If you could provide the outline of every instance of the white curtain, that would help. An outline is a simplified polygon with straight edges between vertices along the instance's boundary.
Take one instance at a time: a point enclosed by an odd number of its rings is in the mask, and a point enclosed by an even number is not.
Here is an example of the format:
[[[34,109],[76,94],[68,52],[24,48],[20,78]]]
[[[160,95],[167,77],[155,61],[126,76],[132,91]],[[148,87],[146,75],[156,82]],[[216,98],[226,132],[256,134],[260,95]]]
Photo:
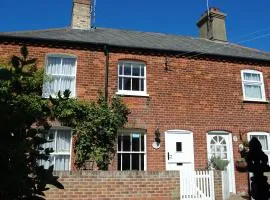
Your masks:
[[[247,81],[261,81],[260,78],[260,74],[250,73],[244,73],[244,80]]]
[[[249,98],[253,98],[260,99],[262,98],[261,86],[259,85],[247,85],[246,83],[245,88],[245,96]]]
[[[47,139],[51,138],[51,142],[50,142],[43,144],[43,148],[53,148],[54,152],[52,154],[51,152],[50,160],[48,161],[40,160],[39,163],[40,165],[44,165],[45,169],[52,165],[54,165],[54,170],[62,171],[69,170],[70,156],[71,135],[71,130],[51,129],[48,136],[47,135]]]
[[[253,98],[258,99],[262,98],[261,85],[262,84],[261,81],[260,74],[252,73],[244,73],[245,89],[245,96],[249,98]]]
[[[68,155],[56,155],[55,157],[55,161],[54,170],[59,171],[65,171],[69,170],[70,156]]]
[[[49,77],[48,78],[44,84],[43,89],[43,97],[49,97],[49,95],[56,96],[59,90],[62,92],[67,89],[71,91],[71,96],[74,96],[75,92],[75,69],[76,59],[74,58],[54,57],[48,57],[47,62],[46,69],[46,73]]]
[[[65,153],[63,152],[69,153],[70,151],[71,134],[72,133],[68,130],[58,130],[57,133],[56,148],[56,152],[58,152]]]

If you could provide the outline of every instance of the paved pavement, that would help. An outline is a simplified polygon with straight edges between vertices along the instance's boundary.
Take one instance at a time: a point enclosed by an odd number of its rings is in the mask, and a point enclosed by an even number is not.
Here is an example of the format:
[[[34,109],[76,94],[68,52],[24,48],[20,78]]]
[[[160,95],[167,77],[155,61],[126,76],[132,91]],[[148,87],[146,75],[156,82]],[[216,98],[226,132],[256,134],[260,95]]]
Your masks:
[[[249,197],[246,195],[235,195],[231,196],[229,200],[249,200]]]

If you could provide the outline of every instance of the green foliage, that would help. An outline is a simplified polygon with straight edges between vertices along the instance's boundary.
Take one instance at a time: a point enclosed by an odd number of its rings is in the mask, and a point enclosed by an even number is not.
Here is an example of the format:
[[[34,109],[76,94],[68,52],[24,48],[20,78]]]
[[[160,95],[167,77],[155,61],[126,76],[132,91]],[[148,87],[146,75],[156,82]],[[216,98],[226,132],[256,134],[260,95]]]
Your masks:
[[[28,59],[28,52],[26,47],[22,47],[21,50],[22,57],[12,56],[10,66],[0,66],[0,115],[1,129],[0,152],[0,158],[1,162],[0,169],[0,193],[7,199],[43,199],[44,191],[48,189],[45,185],[51,184],[59,188],[64,188],[57,180],[58,177],[54,176],[52,172],[53,168],[45,169],[36,162],[40,159],[48,160],[51,149],[42,149],[41,145],[47,142],[43,136],[50,128],[47,119],[51,117],[51,108],[50,101],[41,98],[43,71],[36,68],[36,59]],[[39,130],[39,126],[45,127]]]
[[[64,98],[58,93],[58,98],[52,100],[54,105],[58,105],[53,110],[55,117],[64,124],[73,128],[76,135],[76,142],[75,146],[76,154],[76,163],[79,168],[82,168],[86,161],[90,161],[96,164],[99,169],[103,170],[107,170],[111,160],[115,152],[115,144],[117,136],[117,130],[123,127],[126,122],[129,111],[125,105],[121,101],[120,97],[112,97],[111,102],[107,102],[102,94],[100,92],[98,102],[89,104],[75,99],[69,99],[68,94],[64,94]]]
[[[217,157],[213,156],[212,158],[211,156],[210,162],[210,164],[209,162],[211,168],[213,168],[217,170],[223,170],[221,171],[225,170],[229,163],[229,161],[228,160],[224,160],[219,157]]]

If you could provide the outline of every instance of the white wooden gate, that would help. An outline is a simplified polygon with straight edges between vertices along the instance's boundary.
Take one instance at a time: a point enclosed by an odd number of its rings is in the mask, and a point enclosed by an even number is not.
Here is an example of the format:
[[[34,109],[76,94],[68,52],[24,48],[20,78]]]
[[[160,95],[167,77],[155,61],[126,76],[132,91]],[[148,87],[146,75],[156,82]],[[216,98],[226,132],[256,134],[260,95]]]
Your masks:
[[[228,200],[230,196],[230,188],[229,186],[230,184],[228,170],[226,169],[223,171],[221,171],[222,179],[222,190],[223,200]]]
[[[192,171],[180,170],[180,200],[213,200],[215,199],[214,188],[214,176],[213,171]]]

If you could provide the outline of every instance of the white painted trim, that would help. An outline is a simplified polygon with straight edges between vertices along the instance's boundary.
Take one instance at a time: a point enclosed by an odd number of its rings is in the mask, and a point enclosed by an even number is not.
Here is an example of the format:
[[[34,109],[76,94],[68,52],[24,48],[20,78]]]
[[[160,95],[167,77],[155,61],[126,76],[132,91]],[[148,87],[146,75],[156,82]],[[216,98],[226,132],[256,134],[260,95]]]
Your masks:
[[[138,96],[147,97],[150,95],[145,92],[135,91],[121,90],[115,93],[118,95],[129,96]]]
[[[230,152],[231,167],[229,168],[231,168],[232,182],[231,180],[232,186],[232,192],[235,193],[236,193],[235,175],[234,164],[233,146],[232,139],[232,134],[230,132],[224,131],[210,131],[206,133],[207,139],[207,159],[209,159],[208,157],[210,150],[210,138],[207,136],[212,135],[224,135],[228,136],[228,144]]]
[[[124,60],[120,60],[118,61],[117,74],[117,90],[116,94],[120,95],[135,96],[149,96],[149,94],[147,94],[147,75],[146,64],[143,62],[138,61]],[[122,84],[122,90],[119,90],[119,77],[120,77],[139,78],[144,80],[144,90],[142,91],[124,90],[123,89],[123,81]],[[143,65],[144,76],[138,76],[128,75],[124,75],[122,71],[122,75],[119,74],[119,69],[121,64],[122,65],[126,63],[131,64],[132,67],[132,64],[137,64],[141,65],[141,68]],[[132,69],[134,68],[131,68],[131,75],[132,73]],[[141,70],[140,71],[141,73]]]
[[[265,94],[265,90],[263,74],[262,72],[256,70],[244,69],[245,70],[241,70],[241,79],[243,100],[245,101],[262,102],[267,102]],[[245,82],[247,83],[247,82],[251,85],[259,85],[261,86],[261,90],[262,98],[247,98],[245,95]],[[251,73],[260,75],[260,77],[261,81],[245,81],[244,79],[244,73]]]
[[[173,130],[169,130],[165,131],[165,135],[167,133],[175,133],[188,134],[192,134],[193,136],[193,132],[187,130],[177,129],[171,129]]]

